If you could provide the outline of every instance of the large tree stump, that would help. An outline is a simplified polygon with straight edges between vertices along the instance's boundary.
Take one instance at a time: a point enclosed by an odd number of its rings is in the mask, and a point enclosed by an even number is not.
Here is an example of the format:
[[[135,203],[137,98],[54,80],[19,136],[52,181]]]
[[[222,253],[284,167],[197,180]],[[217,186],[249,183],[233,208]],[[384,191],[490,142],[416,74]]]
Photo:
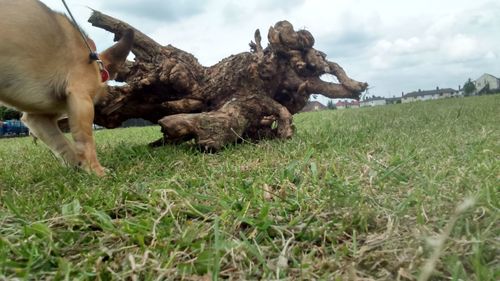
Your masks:
[[[266,48],[262,48],[260,30],[256,30],[253,40],[250,44],[251,51],[233,55],[210,67],[203,67],[194,56],[170,45],[162,46],[147,36],[126,23],[94,10],[89,20],[93,25],[114,33],[116,41],[129,29],[135,29],[135,41],[132,51],[135,56],[134,62],[127,62],[126,67],[120,71],[117,80],[127,82],[125,86],[110,86],[110,94],[96,105],[95,123],[108,128],[119,127],[123,121],[132,118],[142,118],[161,125],[164,137],[152,144],[179,143],[193,139],[204,149],[217,150],[228,144],[243,139],[258,140],[264,138],[288,138],[293,135],[292,116],[305,106],[311,94],[319,94],[332,98],[358,98],[367,87],[367,83],[362,83],[350,79],[338,64],[328,61],[325,54],[313,48],[314,37],[306,30],[295,31],[288,21],[280,21],[270,28],[268,34],[269,43]],[[319,77],[324,74],[334,74],[337,78],[340,84],[324,82]]]

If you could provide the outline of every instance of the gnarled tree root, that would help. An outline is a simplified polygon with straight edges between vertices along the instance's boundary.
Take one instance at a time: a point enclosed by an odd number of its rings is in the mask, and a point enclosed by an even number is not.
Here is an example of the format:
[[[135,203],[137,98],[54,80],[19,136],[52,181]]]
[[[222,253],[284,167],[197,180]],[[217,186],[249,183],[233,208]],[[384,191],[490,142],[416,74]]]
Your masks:
[[[292,115],[300,111],[307,103],[311,94],[319,94],[332,98],[358,98],[368,85],[349,78],[339,65],[326,59],[325,54],[313,48],[315,40],[310,32],[303,30],[295,31],[290,23],[286,21],[279,22],[269,29],[268,36],[269,46],[262,48],[260,30],[255,30],[254,39],[250,44],[251,51],[231,56],[210,67],[201,66],[194,56],[170,45],[162,46],[147,36],[126,23],[95,11],[88,21],[94,25],[114,33],[116,41],[130,28],[135,29],[135,39],[132,51],[135,56],[135,60],[119,71],[118,79],[128,85],[110,87],[110,94],[96,105],[95,123],[110,128],[118,127],[124,121],[130,118],[142,118],[161,125],[164,137],[151,145],[175,144],[194,139],[201,148],[208,150],[219,150],[227,144],[237,142],[242,139],[257,140],[264,138],[290,138],[293,134]],[[338,78],[339,83],[329,83],[319,79],[322,74],[332,74]]]

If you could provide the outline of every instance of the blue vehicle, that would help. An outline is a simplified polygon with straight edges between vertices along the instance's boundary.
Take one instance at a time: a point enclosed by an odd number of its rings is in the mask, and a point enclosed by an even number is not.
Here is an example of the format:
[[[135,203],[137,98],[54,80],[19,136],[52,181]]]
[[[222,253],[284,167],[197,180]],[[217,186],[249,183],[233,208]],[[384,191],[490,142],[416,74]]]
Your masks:
[[[14,136],[27,135],[29,134],[29,129],[19,120],[18,120],[12,119],[14,120],[8,120],[4,121],[4,122],[0,121],[0,137]]]

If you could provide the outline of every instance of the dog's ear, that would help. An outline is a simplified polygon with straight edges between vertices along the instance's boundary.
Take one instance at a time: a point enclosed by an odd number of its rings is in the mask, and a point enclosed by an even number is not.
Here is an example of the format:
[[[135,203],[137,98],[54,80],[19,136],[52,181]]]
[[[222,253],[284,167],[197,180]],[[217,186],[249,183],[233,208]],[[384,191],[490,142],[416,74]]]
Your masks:
[[[118,72],[121,67],[125,61],[129,53],[132,48],[134,39],[134,31],[131,29],[127,29],[119,41],[114,45],[99,54],[100,58],[103,62],[110,75],[111,80],[115,79]]]

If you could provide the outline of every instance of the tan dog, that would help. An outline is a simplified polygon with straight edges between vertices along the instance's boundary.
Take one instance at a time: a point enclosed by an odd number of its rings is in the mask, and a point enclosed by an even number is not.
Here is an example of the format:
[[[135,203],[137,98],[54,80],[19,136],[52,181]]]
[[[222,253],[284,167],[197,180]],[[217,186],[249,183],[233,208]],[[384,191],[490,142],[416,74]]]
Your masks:
[[[0,0],[0,102],[24,112],[22,119],[34,135],[48,145],[50,149],[70,166],[79,166],[100,176],[105,175],[105,170],[97,159],[92,131],[92,126],[94,115],[94,103],[98,98],[106,93],[106,85],[102,80],[97,62],[89,60],[89,51],[82,36],[67,17],[51,10],[41,2],[34,0]],[[133,31],[130,30],[118,43],[100,54],[100,58],[110,72],[109,77],[114,78],[118,69],[124,62],[133,44]],[[57,125],[57,120],[67,114],[74,144],[66,139]],[[90,45],[96,48],[91,40],[87,39]]]

